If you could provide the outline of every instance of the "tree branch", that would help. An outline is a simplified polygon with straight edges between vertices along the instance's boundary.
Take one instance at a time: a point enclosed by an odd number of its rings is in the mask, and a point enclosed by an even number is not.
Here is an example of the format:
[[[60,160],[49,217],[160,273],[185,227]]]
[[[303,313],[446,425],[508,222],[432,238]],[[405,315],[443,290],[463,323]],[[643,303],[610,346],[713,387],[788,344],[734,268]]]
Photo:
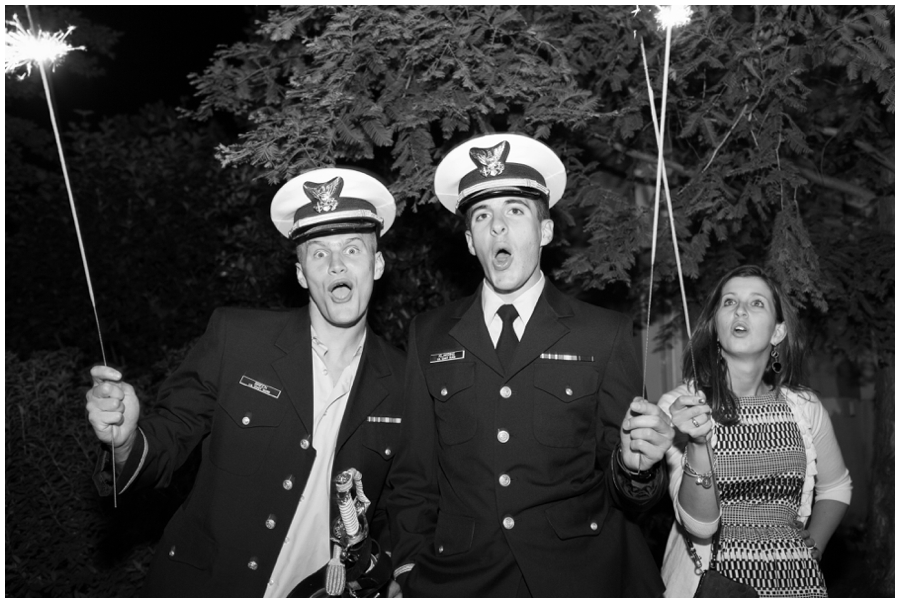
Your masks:
[[[829,189],[839,191],[859,200],[851,205],[859,208],[863,208],[876,197],[875,193],[858,185],[820,174],[812,168],[803,166],[782,158],[781,163],[785,168],[792,167],[813,184],[819,185]],[[657,156],[626,148],[622,144],[608,140],[603,141],[617,152],[638,160],[643,161],[656,166]],[[692,179],[696,173],[673,161],[666,160],[665,166],[674,172]],[[596,135],[596,139],[603,140],[603,138]]]

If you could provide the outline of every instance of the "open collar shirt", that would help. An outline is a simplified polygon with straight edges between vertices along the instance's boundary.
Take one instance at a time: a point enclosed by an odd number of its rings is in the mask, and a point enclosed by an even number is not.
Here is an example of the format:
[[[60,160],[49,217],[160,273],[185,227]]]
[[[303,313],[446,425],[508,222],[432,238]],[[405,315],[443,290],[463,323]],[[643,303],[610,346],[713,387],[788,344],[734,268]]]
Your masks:
[[[316,456],[301,498],[267,586],[265,597],[286,597],[295,586],[325,565],[331,557],[330,538],[330,500],[333,462],[335,457],[338,434],[351,389],[358,369],[366,336],[364,332],[355,354],[336,381],[332,380],[324,360],[329,351],[311,326],[314,404],[314,420],[312,443]]]

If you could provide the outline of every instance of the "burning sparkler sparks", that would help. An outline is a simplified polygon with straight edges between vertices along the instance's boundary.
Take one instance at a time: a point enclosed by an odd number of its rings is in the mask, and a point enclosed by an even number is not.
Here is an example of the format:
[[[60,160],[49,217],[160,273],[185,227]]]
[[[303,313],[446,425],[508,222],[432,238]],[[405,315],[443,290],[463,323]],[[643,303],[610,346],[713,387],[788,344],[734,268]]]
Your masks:
[[[25,66],[26,72],[21,76],[30,75],[33,64],[47,64],[52,65],[72,50],[85,50],[84,46],[74,47],[65,41],[72,32],[75,26],[71,26],[64,32],[53,33],[38,31],[34,33],[25,29],[14,13],[12,21],[7,21],[7,28],[5,34],[5,73],[10,74]]]
[[[656,17],[657,21],[661,27],[668,29],[688,24],[690,20],[691,14],[691,9],[689,5],[657,5],[658,11]]]

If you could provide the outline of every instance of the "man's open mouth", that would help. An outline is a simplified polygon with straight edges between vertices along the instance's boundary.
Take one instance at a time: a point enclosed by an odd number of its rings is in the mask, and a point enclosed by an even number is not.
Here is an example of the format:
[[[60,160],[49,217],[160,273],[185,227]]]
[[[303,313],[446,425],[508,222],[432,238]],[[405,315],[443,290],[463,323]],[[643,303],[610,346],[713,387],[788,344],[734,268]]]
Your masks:
[[[505,269],[512,263],[512,253],[507,249],[502,247],[495,250],[493,258],[493,262],[494,266],[500,269]]]
[[[330,285],[328,290],[332,297],[338,301],[345,301],[352,295],[352,286],[350,282],[346,281],[337,281]]]

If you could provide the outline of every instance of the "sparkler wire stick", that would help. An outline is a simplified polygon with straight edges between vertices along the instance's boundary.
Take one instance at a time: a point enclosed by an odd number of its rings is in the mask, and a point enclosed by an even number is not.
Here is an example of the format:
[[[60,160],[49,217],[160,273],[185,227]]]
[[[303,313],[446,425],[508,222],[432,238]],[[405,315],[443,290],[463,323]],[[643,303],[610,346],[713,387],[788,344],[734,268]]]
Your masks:
[[[692,331],[689,317],[684,284],[683,273],[677,241],[677,237],[673,218],[674,214],[671,201],[671,195],[668,182],[666,169],[661,170],[664,189],[666,196],[667,207],[670,218],[671,233],[680,287],[687,333],[690,339]],[[659,132],[652,88],[649,77],[649,73],[646,69],[646,58],[643,40],[640,43],[645,66],[645,70],[646,80],[650,102],[651,114],[657,136],[657,145],[663,145],[662,137]]]
[[[683,275],[674,222],[674,214],[665,166],[664,151],[665,118],[667,102],[668,76],[670,60],[672,26],[687,22],[689,13],[677,11],[670,7],[666,11],[666,35],[662,98],[659,123],[656,115],[655,100],[650,79],[643,38],[640,43],[656,142],[658,147],[658,154],[651,249],[651,263],[648,295],[646,337],[644,353],[642,392],[646,398],[646,374],[649,343],[650,320],[652,305],[652,291],[658,229],[660,190],[661,180],[665,190],[673,245],[683,305],[685,322],[689,339],[689,346],[693,365],[693,352],[690,340],[691,334],[690,322],[683,279]],[[660,6],[661,13],[665,10]],[[634,15],[639,12],[639,6]]]
[[[659,126],[654,123],[654,127],[658,149],[658,154],[653,221],[653,227],[651,241],[651,263],[648,296],[646,339],[644,354],[642,393],[646,396],[646,375],[647,359],[649,348],[649,336],[654,270],[656,251],[656,243],[658,228],[658,218],[662,175],[664,171],[664,135],[666,108],[671,37],[671,27],[666,27],[665,59],[664,66],[663,87]],[[646,60],[644,61],[645,72],[647,72]],[[651,97],[651,107],[655,103]]]
[[[79,222],[74,201],[74,197],[69,177],[60,135],[57,123],[46,71],[43,60],[35,59],[39,69],[48,107],[52,128],[54,133],[71,211],[73,218],[82,261],[94,314],[104,366],[108,366],[105,353],[97,308]],[[115,457],[115,426],[111,425],[111,437],[113,496],[114,508],[117,508],[117,495]],[[31,14],[30,7],[26,5],[26,11],[29,21],[32,37],[36,40],[40,39],[37,33],[34,20]]]

